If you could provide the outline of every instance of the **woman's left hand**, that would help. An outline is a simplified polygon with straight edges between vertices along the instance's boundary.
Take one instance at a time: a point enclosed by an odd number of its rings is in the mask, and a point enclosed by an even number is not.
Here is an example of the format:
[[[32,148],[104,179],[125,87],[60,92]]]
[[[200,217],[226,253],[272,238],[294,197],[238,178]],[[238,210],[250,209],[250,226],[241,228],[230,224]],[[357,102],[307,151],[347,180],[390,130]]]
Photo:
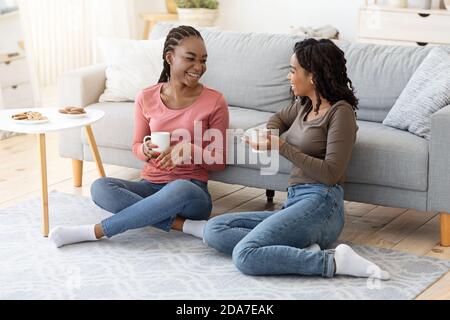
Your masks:
[[[251,141],[249,137],[245,137],[244,139],[245,143],[249,144],[252,149],[257,150],[279,150],[279,149],[284,142],[279,136],[275,135],[269,134],[266,140],[266,141],[258,143]]]
[[[191,143],[179,143],[175,145],[170,147],[165,151],[160,154],[156,160],[158,164],[157,168],[163,169],[167,169],[171,170],[176,166],[191,159]]]

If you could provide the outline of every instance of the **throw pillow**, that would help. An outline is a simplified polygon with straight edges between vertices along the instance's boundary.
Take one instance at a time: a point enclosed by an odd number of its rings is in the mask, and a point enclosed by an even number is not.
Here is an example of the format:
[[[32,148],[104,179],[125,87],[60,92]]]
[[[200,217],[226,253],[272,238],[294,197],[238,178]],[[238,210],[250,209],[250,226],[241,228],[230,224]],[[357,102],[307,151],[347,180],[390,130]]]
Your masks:
[[[157,83],[163,68],[163,63],[162,54],[165,39],[153,40],[134,40],[122,39],[100,38],[98,43],[101,59],[106,65],[106,88],[104,92],[100,97],[99,102],[110,102],[133,101],[140,90],[144,89]]]
[[[431,127],[431,116],[440,109],[450,104],[450,52],[440,46],[432,49],[414,73],[392,108],[384,120],[382,124],[389,126],[408,131],[429,140]]]

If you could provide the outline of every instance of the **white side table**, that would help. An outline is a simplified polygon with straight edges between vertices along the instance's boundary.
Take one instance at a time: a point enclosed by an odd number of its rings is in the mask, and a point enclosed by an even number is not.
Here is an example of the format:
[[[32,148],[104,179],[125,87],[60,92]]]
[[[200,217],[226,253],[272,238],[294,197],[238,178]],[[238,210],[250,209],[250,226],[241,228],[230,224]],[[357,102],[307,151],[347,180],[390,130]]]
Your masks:
[[[42,232],[45,237],[48,236],[49,230],[48,199],[47,167],[46,162],[46,145],[45,134],[49,132],[54,132],[79,127],[85,127],[91,150],[101,177],[105,176],[104,169],[92,130],[91,124],[103,118],[104,112],[100,110],[86,108],[86,117],[69,118],[58,112],[58,108],[21,108],[19,109],[12,109],[0,110],[0,130],[30,134],[36,134],[38,138],[40,149],[41,177],[42,191],[43,219]],[[12,115],[28,111],[35,111],[39,112],[48,118],[48,122],[37,124],[18,123],[11,118]]]

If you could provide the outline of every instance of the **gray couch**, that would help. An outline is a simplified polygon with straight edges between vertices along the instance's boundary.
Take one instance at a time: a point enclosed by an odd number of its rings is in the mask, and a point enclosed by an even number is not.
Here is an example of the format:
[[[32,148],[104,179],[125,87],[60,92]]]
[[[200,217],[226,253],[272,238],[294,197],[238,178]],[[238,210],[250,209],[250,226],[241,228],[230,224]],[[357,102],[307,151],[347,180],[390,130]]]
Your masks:
[[[412,208],[424,211],[441,211],[441,243],[446,246],[450,244],[450,204],[448,193],[450,189],[450,106],[442,109],[432,116],[431,141],[426,140],[412,134],[385,126],[381,123],[414,72],[429,51],[430,47],[410,47],[336,42],[346,54],[348,71],[360,101],[358,116],[359,130],[345,185],[345,196],[346,200],[396,207]],[[263,125],[272,114],[290,103],[289,84],[286,77],[294,44],[300,37],[287,35],[239,33],[210,30],[202,30],[209,56],[208,70],[203,79],[203,83],[222,92],[230,105],[231,127],[247,129]],[[60,104],[65,105],[80,105],[104,110],[107,116],[92,126],[102,159],[104,163],[142,169],[143,163],[135,158],[130,151],[133,129],[133,102],[117,103],[97,103],[105,87],[105,66],[92,66],[63,74],[60,80]],[[225,171],[211,173],[210,178],[222,182],[274,190],[286,190],[291,164],[281,156],[280,170],[277,175],[261,175],[257,164],[230,164]],[[60,155],[77,160],[93,160],[84,131],[77,129],[64,132],[64,144],[60,144]],[[166,24],[158,24],[150,36],[155,39],[165,36],[171,26]]]

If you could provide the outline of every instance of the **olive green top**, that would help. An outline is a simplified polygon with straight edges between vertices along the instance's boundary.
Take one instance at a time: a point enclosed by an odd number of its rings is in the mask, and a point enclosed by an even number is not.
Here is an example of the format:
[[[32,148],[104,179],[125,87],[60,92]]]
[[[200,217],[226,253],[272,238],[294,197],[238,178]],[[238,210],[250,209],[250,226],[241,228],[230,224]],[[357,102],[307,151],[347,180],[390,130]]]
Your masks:
[[[312,104],[301,104],[299,100],[290,106],[282,109],[270,118],[267,125],[268,129],[279,129],[279,135],[285,133],[285,142],[280,149],[280,154],[292,162],[293,166],[289,181],[289,185],[309,183],[320,183],[328,185],[343,184],[345,180],[345,173],[350,160],[352,151],[356,138],[357,126],[355,113],[351,105],[345,101],[341,100],[332,105],[323,116],[306,122],[307,115],[312,111]]]

